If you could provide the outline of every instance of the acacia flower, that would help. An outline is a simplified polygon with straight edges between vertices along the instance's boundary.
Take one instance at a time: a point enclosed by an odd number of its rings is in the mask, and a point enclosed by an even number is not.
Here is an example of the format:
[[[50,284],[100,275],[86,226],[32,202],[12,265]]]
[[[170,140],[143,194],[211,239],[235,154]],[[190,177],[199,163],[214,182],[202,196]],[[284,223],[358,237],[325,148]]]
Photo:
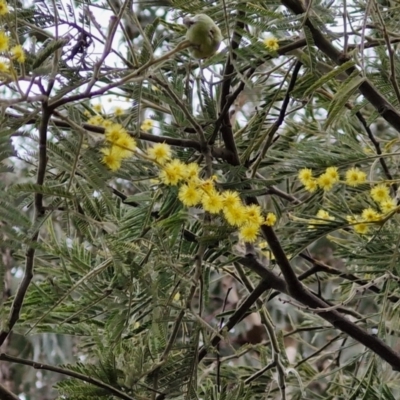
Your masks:
[[[361,222],[354,225],[354,230],[355,232],[363,235],[368,233],[370,227],[369,227],[367,223],[365,223]]]
[[[323,174],[319,176],[317,182],[318,182],[318,186],[325,191],[329,191],[332,189],[335,182],[335,181],[332,177],[332,176],[327,173],[323,173]]]
[[[199,183],[200,187],[205,191],[203,192],[209,193],[215,191],[214,177],[212,177],[205,180],[201,180]]]
[[[265,220],[264,224],[268,226],[272,226],[276,224],[277,219],[276,215],[273,213],[269,212],[266,217]]]
[[[7,3],[5,0],[0,0],[0,16],[6,15],[9,11]]]
[[[118,117],[118,116],[122,116],[124,113],[124,109],[118,106],[114,108],[114,115]]]
[[[264,223],[264,219],[261,213],[261,208],[260,206],[255,204],[251,204],[251,205],[245,207],[246,215],[246,221],[251,224],[260,225]]]
[[[311,180],[305,183],[304,186],[307,191],[311,193],[317,190],[318,186],[318,183],[316,179],[311,179]]]
[[[223,208],[223,197],[216,191],[215,190],[208,192],[204,193],[202,199],[202,203],[204,210],[212,214],[216,214],[220,212]]]
[[[388,213],[392,211],[396,208],[396,202],[394,199],[390,198],[387,199],[379,203],[379,206],[382,212],[384,213]]]
[[[358,168],[354,167],[346,171],[345,178],[346,184],[354,187],[366,182],[366,173],[362,171]]]
[[[25,52],[22,46],[21,45],[17,45],[10,49],[13,56],[13,60],[14,59],[19,63],[24,63],[26,59]]]
[[[181,186],[178,193],[178,197],[183,204],[188,207],[194,206],[198,205],[201,201],[203,194],[195,185],[188,183],[190,184],[185,184]]]
[[[369,222],[374,221],[379,221],[381,217],[381,216],[377,211],[370,207],[367,208],[363,210],[361,215],[362,219]]]
[[[149,119],[145,119],[141,125],[140,129],[146,132],[152,129],[153,127],[153,121]]]
[[[231,207],[224,207],[223,211],[224,215],[225,218],[228,223],[233,226],[242,226],[246,221],[246,208],[241,204],[239,204],[239,205]]]
[[[326,211],[322,209],[321,209],[316,213],[317,218],[329,220],[334,220],[334,217],[332,216],[330,216],[329,212]]]
[[[101,122],[101,126],[104,126],[102,127],[107,128],[111,126],[112,124],[113,126],[113,122],[109,119],[105,119]],[[99,116],[97,116],[101,118],[103,117]]]
[[[254,243],[256,240],[260,230],[260,226],[255,224],[246,224],[240,228],[239,234],[240,238],[246,242],[250,243]]]
[[[103,122],[103,117],[102,117],[99,115],[95,115],[88,119],[87,123],[91,125],[100,126],[102,125],[104,121]]]
[[[322,209],[320,209],[317,213],[316,215],[317,219],[311,219],[308,228],[310,228],[311,229],[317,227],[314,225],[323,224],[326,222],[322,221],[323,220],[329,221],[330,220],[334,220],[334,216],[330,216],[329,212],[326,211]]]
[[[279,44],[278,39],[274,37],[269,37],[271,38],[267,38],[263,41],[266,48],[271,51],[277,51],[279,48]]]
[[[4,73],[8,73],[9,71],[9,65],[8,63],[4,61],[0,61],[0,72]]]
[[[194,180],[198,179],[198,176],[200,171],[200,167],[197,163],[193,162],[187,165],[186,172],[186,178],[189,180]]]
[[[147,152],[148,156],[152,159],[159,163],[160,165],[164,165],[171,157],[171,149],[169,145],[165,143],[158,143],[148,149]]]
[[[372,188],[370,192],[372,199],[378,203],[385,201],[390,199],[390,195],[389,188],[384,184],[379,184]]]
[[[298,173],[298,177],[301,183],[304,185],[311,180],[313,180],[313,177],[312,170],[308,168],[302,168]]]
[[[100,150],[104,155],[102,159],[102,161],[110,170],[114,171],[118,170],[121,166],[121,158],[119,152],[113,146],[112,148],[106,147],[108,148],[103,148]]]
[[[174,159],[163,166],[159,176],[162,182],[167,185],[177,185],[179,181],[185,178],[186,165],[179,160],[178,159]]]
[[[338,168],[336,167],[328,167],[325,172],[328,175],[333,179],[335,183],[338,182],[340,177],[339,176]]]
[[[92,106],[93,110],[99,113],[102,112],[102,107],[101,103],[97,103],[99,104],[96,104]]]
[[[240,197],[238,192],[229,190],[227,190],[222,193],[222,194],[224,201],[224,207],[229,208],[241,205],[241,202]]]
[[[105,129],[105,136],[106,140],[112,143],[116,143],[121,137],[127,134],[127,132],[121,125],[117,123],[114,123]]]
[[[114,145],[118,147],[121,149],[121,156],[122,158],[126,158],[130,157],[136,148],[137,146],[135,139],[134,139],[127,133],[123,133],[117,140]]]
[[[4,31],[0,31],[0,52],[3,52],[8,50],[9,46],[9,38]]]

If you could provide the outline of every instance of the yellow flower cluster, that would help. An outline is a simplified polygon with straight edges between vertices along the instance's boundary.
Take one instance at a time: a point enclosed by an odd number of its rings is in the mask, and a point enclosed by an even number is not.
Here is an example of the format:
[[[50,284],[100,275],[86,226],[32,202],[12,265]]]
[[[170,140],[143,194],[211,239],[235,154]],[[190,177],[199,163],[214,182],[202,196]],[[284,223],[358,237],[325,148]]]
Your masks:
[[[206,179],[200,178],[200,166],[196,163],[185,164],[178,159],[172,159],[172,152],[170,146],[164,143],[158,143],[147,149],[146,158],[156,163],[160,169],[159,176],[160,181],[166,185],[179,186],[178,195],[179,200],[187,207],[199,206],[211,214],[222,214],[229,225],[239,228],[240,239],[251,243],[256,241],[262,225],[273,226],[276,222],[277,218],[274,213],[268,213],[264,218],[260,206],[256,205],[244,205],[238,192],[229,190],[220,192],[215,185],[216,176]],[[136,142],[119,123],[110,123],[105,130],[105,139],[111,146],[101,149],[103,156],[102,161],[114,172],[120,168],[122,159],[129,157],[136,148]],[[105,126],[106,121],[100,115],[95,115],[88,120],[89,124]],[[151,129],[149,122],[147,124],[142,130]]]
[[[314,177],[312,170],[308,168],[304,168],[299,171],[298,176],[300,181],[308,192],[313,192],[319,187],[325,191],[331,190],[336,183],[339,182],[340,177],[339,176],[338,167],[328,167],[324,173],[317,178]]]
[[[301,169],[298,173],[298,177],[300,181],[308,192],[313,192],[319,187],[325,191],[329,191],[332,190],[333,186],[340,181],[340,176],[337,167],[328,167],[323,174],[316,178],[313,176],[313,172],[310,168],[305,168]],[[350,186],[354,187],[366,182],[366,174],[358,168],[351,168],[345,172],[345,183]]]
[[[136,142],[120,124],[115,123],[111,123],[106,127],[105,132],[105,136],[106,142],[111,146],[100,149],[103,154],[102,162],[109,168],[113,171],[118,170],[121,166],[122,160],[131,157],[137,146]],[[98,116],[92,117],[94,118]]]
[[[363,210],[361,214],[357,216],[347,216],[347,221],[354,226],[354,231],[360,234],[368,234],[372,223],[381,221],[384,214],[390,213],[397,207],[395,200],[391,198],[389,187],[385,184],[377,184],[371,189],[370,194],[371,198],[377,203],[381,212],[369,207]],[[337,167],[328,167],[323,174],[318,177],[314,177],[312,169],[306,168],[301,169],[298,173],[298,178],[308,192],[313,192],[319,187],[325,191],[331,190],[335,184],[341,181]],[[350,186],[355,187],[367,181],[367,174],[356,167],[348,169],[345,173],[345,183]],[[309,228],[315,228],[317,224],[326,223],[322,220],[333,220],[329,213],[323,210],[319,210],[317,214],[317,219],[310,219]]]
[[[247,242],[255,242],[260,232],[261,225],[266,225],[271,226],[275,224],[277,219],[274,213],[268,213],[264,219],[260,206],[256,205],[244,205],[238,192],[229,190],[221,192],[215,186],[216,177],[205,179],[199,177],[200,169],[199,165],[195,163],[186,164],[177,159],[171,159],[171,148],[166,144],[157,144],[147,150],[147,158],[156,161],[160,168],[159,178],[163,184],[175,186],[180,185],[178,193],[179,200],[187,207],[200,206],[206,211],[212,214],[222,214],[229,225],[239,228],[239,232],[240,238]]]
[[[372,199],[378,204],[381,213],[371,207],[366,208],[362,211],[361,215],[351,216],[347,216],[347,220],[350,224],[354,225],[354,231],[360,234],[366,234],[370,231],[371,223],[378,222],[385,218],[385,214],[387,214],[395,210],[397,206],[395,200],[391,198],[389,188],[386,184],[376,184],[370,191],[370,195]]]
[[[5,58],[5,60],[0,60],[0,73],[6,74],[10,72],[11,65],[10,61],[15,61],[21,64],[25,62],[26,58],[25,51],[21,45],[17,44],[10,48],[10,38],[4,30],[0,30],[0,51]],[[8,5],[5,0],[0,0],[0,17],[1,17],[9,13]]]

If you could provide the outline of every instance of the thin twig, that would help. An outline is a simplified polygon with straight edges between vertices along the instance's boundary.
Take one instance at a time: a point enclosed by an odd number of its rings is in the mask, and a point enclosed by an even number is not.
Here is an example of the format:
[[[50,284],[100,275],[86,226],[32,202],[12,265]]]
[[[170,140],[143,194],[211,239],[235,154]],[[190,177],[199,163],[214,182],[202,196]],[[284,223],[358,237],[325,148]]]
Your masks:
[[[121,399],[128,400],[134,400],[134,398],[119,390],[118,389],[99,380],[74,371],[42,363],[38,363],[33,361],[11,356],[1,352],[0,356],[0,360],[30,366],[36,369],[42,370],[46,370],[58,373],[87,382],[103,389],[115,396]]]

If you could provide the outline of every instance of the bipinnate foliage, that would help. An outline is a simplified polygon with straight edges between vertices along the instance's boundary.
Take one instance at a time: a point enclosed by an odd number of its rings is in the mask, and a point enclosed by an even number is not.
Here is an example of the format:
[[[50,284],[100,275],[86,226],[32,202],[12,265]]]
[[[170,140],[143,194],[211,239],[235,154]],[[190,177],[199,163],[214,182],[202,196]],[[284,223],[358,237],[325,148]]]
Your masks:
[[[394,399],[399,397],[399,250],[398,183],[400,112],[398,37],[399,8],[389,2],[311,2],[307,9],[302,1],[144,1],[72,2],[38,0],[30,4],[0,1],[0,106],[0,243],[0,283],[3,294],[0,312],[0,398],[117,399]],[[225,39],[218,53],[202,61],[191,59],[180,17],[200,13],[208,14],[219,26]]]

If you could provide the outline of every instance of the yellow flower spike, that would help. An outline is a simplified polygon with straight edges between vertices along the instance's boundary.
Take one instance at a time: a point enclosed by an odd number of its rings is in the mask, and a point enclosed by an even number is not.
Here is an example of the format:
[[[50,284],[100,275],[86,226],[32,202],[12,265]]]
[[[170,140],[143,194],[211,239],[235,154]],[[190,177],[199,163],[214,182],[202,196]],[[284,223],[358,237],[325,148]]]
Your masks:
[[[0,31],[0,52],[3,52],[8,50],[9,46],[9,38],[4,31]]]
[[[304,185],[311,180],[313,180],[313,174],[311,169],[307,168],[302,168],[298,173],[298,177],[301,183]]]
[[[339,175],[338,168],[336,167],[328,167],[325,172],[328,175],[333,179],[335,183],[339,181],[340,176]]]
[[[0,72],[3,73],[9,73],[9,69],[10,67],[9,63],[8,63],[4,61],[0,61]]]
[[[87,123],[91,125],[99,126],[103,125],[104,122],[103,117],[102,117],[99,115],[95,115],[88,119]]]
[[[177,185],[181,180],[185,179],[186,173],[186,165],[179,160],[178,159],[174,159],[163,166],[163,168],[160,173],[159,176],[162,182],[167,185]]]
[[[99,113],[103,112],[102,111],[102,105],[99,103],[95,105],[92,105],[93,110]]]
[[[207,193],[211,193],[209,192],[215,191],[215,187],[214,180],[213,178],[210,178],[206,180],[201,180],[199,184],[200,184],[200,187]]]
[[[123,108],[119,107],[115,107],[114,111],[114,115],[117,117],[122,116],[124,113],[125,112]]]
[[[381,215],[377,211],[370,207],[363,210],[361,216],[362,219],[369,222],[375,221],[379,221],[381,219]]]
[[[382,212],[386,214],[392,211],[396,208],[396,202],[394,199],[390,198],[388,199],[383,201],[379,203],[379,206]]]
[[[354,231],[359,234],[363,235],[368,233],[370,228],[368,224],[366,223],[358,223],[354,225]]]
[[[203,196],[203,192],[197,188],[194,184],[188,183],[190,184],[185,184],[181,186],[178,193],[178,197],[183,204],[188,207],[194,206],[198,205],[201,201]]]
[[[112,121],[108,119],[104,119],[101,123],[101,125],[105,128],[106,128],[110,127],[113,123]],[[102,118],[99,116],[98,116],[98,117]]]
[[[117,149],[113,148],[115,147],[110,148],[106,147],[108,148],[103,148],[100,150],[104,155],[102,159],[102,161],[110,170],[114,171],[118,170],[121,166],[121,158],[119,153]]]
[[[4,0],[0,0],[0,16],[2,16],[8,14],[9,12],[8,6],[6,1]]]
[[[272,226],[276,224],[277,218],[275,214],[270,212],[271,213],[268,213],[265,219],[265,220],[264,224],[268,226]]]
[[[239,234],[240,238],[246,242],[250,243],[254,243],[257,239],[260,230],[260,226],[255,224],[246,224],[240,228]]]
[[[326,173],[323,173],[323,174],[319,176],[317,182],[319,187],[325,191],[330,191],[335,183],[335,181],[332,177],[332,176]]]
[[[127,132],[122,126],[122,125],[115,123],[114,123],[105,129],[105,136],[106,140],[112,143],[116,143],[121,137],[127,134]]]
[[[370,194],[373,200],[379,203],[390,199],[390,192],[388,187],[384,184],[378,184],[371,189]]]
[[[347,185],[352,186],[354,187],[366,182],[366,177],[367,179],[366,173],[360,170],[360,169],[356,167],[350,169],[346,171],[345,177],[345,181]]]
[[[153,127],[153,121],[149,119],[145,119],[141,125],[140,129],[146,132],[150,131]]]
[[[200,171],[200,167],[197,163],[193,162],[187,165],[186,172],[186,179],[191,180],[197,181],[199,178],[198,176]]]
[[[316,179],[313,179],[304,184],[305,189],[309,192],[312,193],[316,191],[318,187],[318,183]]]
[[[260,225],[264,223],[264,219],[261,213],[261,207],[257,205],[253,204],[245,207],[246,217],[247,222],[251,224]]]
[[[202,199],[202,205],[205,211],[206,211],[212,214],[216,214],[220,212],[223,208],[223,197],[218,192],[214,190],[215,191],[210,191],[203,194]]]
[[[160,165],[164,165],[171,157],[171,149],[169,145],[164,143],[158,143],[148,149],[147,153],[150,159],[154,160],[160,164]]]
[[[233,226],[237,226],[239,227],[245,224],[247,219],[246,214],[246,210],[244,206],[240,203],[238,203],[240,204],[232,207],[224,207],[223,212],[225,218],[228,223]]]
[[[26,59],[25,52],[22,46],[21,45],[16,45],[10,50],[12,54],[12,58],[16,60],[19,63],[24,63]]]
[[[330,216],[329,212],[326,211],[322,209],[321,209],[316,213],[317,218],[329,220],[333,220],[336,219],[332,216]]]
[[[224,201],[224,207],[229,208],[242,205],[241,204],[241,201],[239,193],[235,191],[227,190],[228,191],[224,191],[222,194]]]
[[[124,135],[123,133],[115,143],[115,147],[120,147],[121,151],[121,158],[127,158],[132,156],[134,151],[135,150],[137,146],[136,142],[129,134],[125,133]]]

